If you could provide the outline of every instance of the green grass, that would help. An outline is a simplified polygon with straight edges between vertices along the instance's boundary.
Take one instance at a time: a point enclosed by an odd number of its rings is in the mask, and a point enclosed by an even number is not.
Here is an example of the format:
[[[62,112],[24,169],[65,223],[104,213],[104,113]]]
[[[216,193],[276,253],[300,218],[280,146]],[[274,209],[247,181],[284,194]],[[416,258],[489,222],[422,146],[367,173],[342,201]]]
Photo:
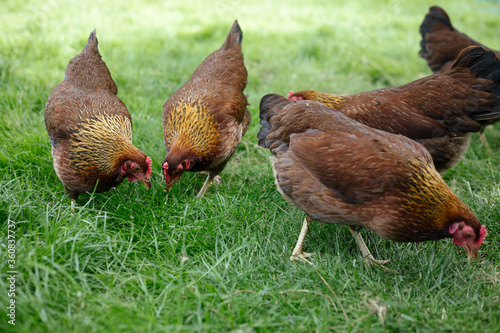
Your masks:
[[[0,15],[0,240],[0,332],[313,332],[337,331],[360,332],[500,332],[500,125],[486,129],[490,153],[474,134],[472,145],[463,161],[444,175],[445,180],[488,228],[489,234],[480,250],[481,261],[468,264],[464,251],[448,240],[417,244],[394,243],[365,230],[363,234],[376,258],[393,260],[389,265],[397,274],[365,266],[350,234],[345,227],[313,223],[304,250],[317,253],[312,260],[316,268],[289,259],[303,220],[303,213],[285,202],[276,190],[268,158],[270,153],[257,147],[259,100],[264,94],[306,89],[350,93],[406,83],[431,73],[418,54],[420,38],[418,28],[432,1],[404,2],[394,0],[378,1],[255,1],[145,1],[139,3],[119,1],[19,1],[3,0]],[[153,187],[150,191],[126,181],[115,190],[95,195],[80,195],[76,212],[71,215],[70,202],[54,171],[48,138],[43,123],[44,106],[51,91],[63,78],[66,63],[83,49],[90,31],[96,27],[100,51],[118,85],[118,94],[133,115],[135,144],[154,159]],[[241,146],[222,174],[222,184],[210,188],[204,200],[194,198],[204,181],[204,175],[185,174],[167,195],[159,168],[164,156],[161,119],[163,102],[188,79],[198,64],[222,43],[232,23],[237,18],[244,32],[243,49],[249,74],[247,90],[253,122]],[[500,49],[498,34],[499,3],[488,1],[441,1],[456,27],[493,48]],[[8,220],[16,224],[16,327],[7,324],[6,307],[8,303]]]

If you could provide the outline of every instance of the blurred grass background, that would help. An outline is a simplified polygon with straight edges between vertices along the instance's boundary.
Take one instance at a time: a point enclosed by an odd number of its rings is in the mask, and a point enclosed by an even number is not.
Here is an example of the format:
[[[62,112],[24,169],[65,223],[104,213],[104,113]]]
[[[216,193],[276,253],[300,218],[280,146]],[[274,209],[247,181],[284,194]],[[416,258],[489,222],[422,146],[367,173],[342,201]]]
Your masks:
[[[487,226],[489,234],[481,249],[481,261],[469,265],[463,252],[448,240],[419,244],[398,244],[363,231],[376,258],[391,259],[395,274],[364,266],[348,228],[314,223],[304,250],[317,253],[313,260],[317,268],[288,260],[303,221],[303,213],[287,204],[276,191],[268,160],[269,152],[256,147],[259,100],[265,94],[311,89],[340,93],[350,93],[403,84],[431,74],[424,60],[418,57],[420,37],[418,29],[431,4],[443,6],[456,28],[492,48],[500,49],[498,34],[500,3],[492,1],[306,1],[114,1],[4,1],[0,2],[0,230],[0,303],[4,312],[8,302],[7,221],[16,222],[16,326],[8,325],[6,315],[0,315],[0,332],[167,332],[222,331],[247,332],[313,331],[428,332],[496,332],[500,326],[499,226],[500,216],[500,125],[486,129],[491,153],[479,141],[476,134],[464,160],[443,176],[449,185]],[[43,120],[44,106],[51,91],[64,77],[64,71],[70,59],[81,52],[92,29],[97,28],[100,52],[117,84],[119,96],[129,108],[134,120],[134,143],[154,160],[153,187],[150,191],[126,181],[115,190],[97,195],[80,195],[76,214],[70,214],[69,200],[53,169],[49,143]],[[210,188],[202,202],[193,198],[205,180],[203,175],[187,174],[166,195],[159,167],[165,155],[162,137],[162,105],[187,79],[209,53],[219,48],[236,18],[244,33],[243,43],[253,123],[234,157],[222,174],[222,184]]]

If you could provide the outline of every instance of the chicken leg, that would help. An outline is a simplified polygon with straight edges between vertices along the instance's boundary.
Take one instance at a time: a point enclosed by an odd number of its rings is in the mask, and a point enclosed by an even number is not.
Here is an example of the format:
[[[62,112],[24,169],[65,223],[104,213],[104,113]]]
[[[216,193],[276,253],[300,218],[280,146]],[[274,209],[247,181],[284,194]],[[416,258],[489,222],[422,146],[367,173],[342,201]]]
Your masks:
[[[199,198],[203,198],[205,193],[212,182],[213,180],[213,176],[212,178],[209,174],[203,186],[199,192],[196,197]]]
[[[306,216],[304,220],[300,234],[295,247],[290,258],[290,260],[294,260],[305,259],[313,255],[315,254],[313,253],[309,253],[303,252],[302,248],[304,243],[305,236],[307,235],[308,229],[310,222],[309,218]]]
[[[491,148],[490,147],[489,143],[484,131],[486,127],[485,127],[480,131],[479,136],[479,138],[481,142],[484,146],[486,149],[488,154],[491,154],[492,152]]]
[[[212,182],[215,184],[219,184],[221,177],[217,175],[216,176],[212,176],[209,174],[203,186],[199,192],[196,197],[199,198],[203,198],[205,193],[209,187],[212,183]]]
[[[367,247],[361,235],[358,230],[354,227],[349,226],[349,229],[355,240],[362,254],[363,259],[366,264],[369,265],[376,265],[385,268],[383,265],[388,263],[391,261],[389,260],[376,260],[373,256],[370,251]]]

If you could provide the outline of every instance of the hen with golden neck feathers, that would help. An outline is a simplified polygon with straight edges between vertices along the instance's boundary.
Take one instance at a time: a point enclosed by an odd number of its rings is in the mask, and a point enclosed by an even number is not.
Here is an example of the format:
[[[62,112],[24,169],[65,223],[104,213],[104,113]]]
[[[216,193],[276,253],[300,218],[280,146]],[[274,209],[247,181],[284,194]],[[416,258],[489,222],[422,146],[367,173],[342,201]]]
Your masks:
[[[45,110],[45,123],[51,143],[55,170],[73,204],[80,193],[91,192],[103,192],[117,186],[126,178],[133,182],[140,181],[149,189],[151,185],[150,179],[152,164],[152,160],[132,144],[132,124],[130,115],[125,105],[117,96],[117,87],[98,50],[98,44],[95,30],[91,33],[85,49],[70,61],[65,72],[65,79],[50,94]]]
[[[422,144],[431,154],[436,167],[440,172],[452,167],[461,160],[470,145],[470,132],[478,132],[483,126],[500,120],[500,61],[493,52],[478,46],[470,46],[461,52],[451,69],[444,73],[429,76],[398,87],[374,90],[348,95],[329,94],[312,90],[307,90],[288,94],[291,100],[311,100],[319,102],[346,115],[351,118],[371,127],[391,133],[402,134]]]
[[[235,21],[222,47],[211,54],[197,67],[189,81],[185,84],[166,101],[163,108],[163,127],[164,141],[167,153],[162,166],[164,172],[167,190],[181,177],[184,171],[201,172],[208,172],[207,181],[199,193],[199,197],[203,196],[211,181],[222,171],[239,144],[250,123],[250,114],[247,108],[247,99],[243,92],[247,82],[247,72],[244,65],[241,47],[242,37],[242,32],[236,20]]]
[[[291,101],[282,96],[270,94],[263,97],[260,106],[260,117],[262,126],[258,134],[259,145],[269,149],[273,155],[272,161],[277,187],[283,197],[304,211],[306,215],[305,232],[310,221],[348,225],[351,229],[363,227],[391,240],[403,242],[417,242],[452,237],[455,244],[464,247],[469,257],[477,257],[477,251],[486,236],[486,229],[445,183],[435,168],[431,156],[423,146],[408,138],[368,127],[339,112],[333,111],[322,104],[311,101]],[[299,256],[305,234],[301,234],[296,249]]]

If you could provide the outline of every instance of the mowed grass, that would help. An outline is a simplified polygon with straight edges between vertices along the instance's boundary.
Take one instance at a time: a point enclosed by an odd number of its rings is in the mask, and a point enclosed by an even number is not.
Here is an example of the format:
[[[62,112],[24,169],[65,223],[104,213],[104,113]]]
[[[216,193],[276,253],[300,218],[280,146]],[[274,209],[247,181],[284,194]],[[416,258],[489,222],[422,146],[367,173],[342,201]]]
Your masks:
[[[305,215],[282,199],[275,187],[267,151],[257,147],[258,107],[262,95],[306,89],[350,93],[403,84],[430,74],[425,61],[418,57],[420,24],[433,2],[369,1],[230,1],[136,2],[108,1],[3,1],[0,16],[0,259],[0,332],[313,332],[337,331],[358,332],[500,332],[500,201],[500,125],[486,128],[489,149],[475,135],[463,162],[443,175],[447,183],[489,229],[477,262],[467,263],[464,251],[447,240],[417,244],[395,243],[363,230],[367,244],[377,258],[392,260],[390,272],[364,265],[356,245],[346,227],[313,223],[304,250],[317,253],[312,259],[313,265],[288,261]],[[91,30],[96,27],[100,51],[117,84],[118,94],[133,115],[135,144],[154,159],[153,186],[150,191],[127,181],[108,193],[79,196],[76,212],[71,214],[70,201],[54,171],[49,142],[43,120],[45,102],[53,88],[63,79],[66,64],[83,49]],[[188,173],[166,194],[160,166],[165,155],[161,121],[163,103],[188,79],[198,64],[222,44],[235,18],[244,31],[243,50],[249,75],[247,89],[253,121],[240,147],[222,174],[222,183],[211,187],[202,201],[195,198],[206,176]],[[457,28],[493,48],[500,49],[498,36],[500,5],[490,1],[440,1]],[[8,297],[8,223],[15,223],[15,256],[16,298]],[[16,326],[8,324],[7,307],[11,298],[16,300]]]

